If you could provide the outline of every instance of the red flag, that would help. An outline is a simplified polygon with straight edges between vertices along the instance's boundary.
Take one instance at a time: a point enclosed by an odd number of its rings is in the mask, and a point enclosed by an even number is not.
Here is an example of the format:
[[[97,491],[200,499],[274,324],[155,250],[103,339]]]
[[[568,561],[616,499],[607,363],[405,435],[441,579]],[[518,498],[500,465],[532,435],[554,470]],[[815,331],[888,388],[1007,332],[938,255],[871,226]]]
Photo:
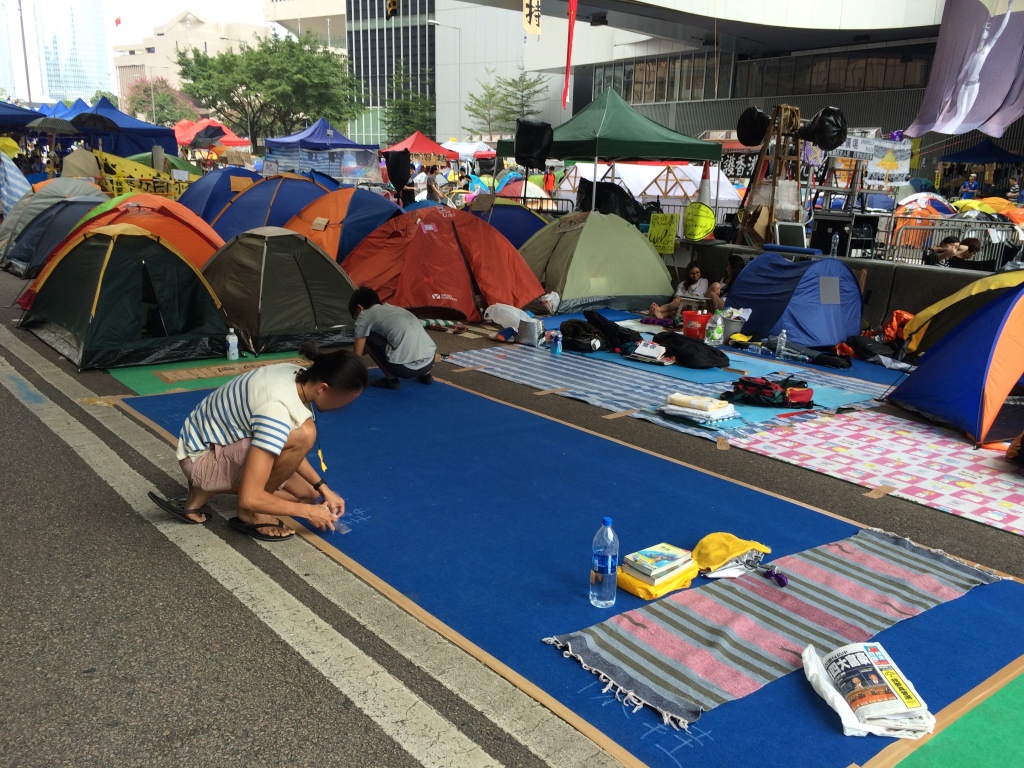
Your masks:
[[[568,30],[567,53],[564,83],[562,98],[562,106],[565,110],[568,99],[571,68],[571,59],[574,29],[577,11],[578,0],[568,0]]]
[[[118,27],[121,23],[121,18],[119,15],[115,20],[115,27]]]

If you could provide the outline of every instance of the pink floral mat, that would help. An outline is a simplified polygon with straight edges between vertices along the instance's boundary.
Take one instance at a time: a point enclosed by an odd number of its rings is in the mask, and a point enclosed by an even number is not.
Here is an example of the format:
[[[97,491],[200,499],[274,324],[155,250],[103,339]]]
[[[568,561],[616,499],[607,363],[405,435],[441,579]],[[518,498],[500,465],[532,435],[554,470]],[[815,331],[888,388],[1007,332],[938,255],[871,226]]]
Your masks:
[[[891,494],[929,507],[1024,536],[1024,470],[1006,461],[1002,452],[976,449],[948,429],[917,423],[870,409],[839,415],[824,415],[817,419],[767,429],[748,436],[730,438],[730,443],[737,447],[870,488],[890,486],[896,489]]]

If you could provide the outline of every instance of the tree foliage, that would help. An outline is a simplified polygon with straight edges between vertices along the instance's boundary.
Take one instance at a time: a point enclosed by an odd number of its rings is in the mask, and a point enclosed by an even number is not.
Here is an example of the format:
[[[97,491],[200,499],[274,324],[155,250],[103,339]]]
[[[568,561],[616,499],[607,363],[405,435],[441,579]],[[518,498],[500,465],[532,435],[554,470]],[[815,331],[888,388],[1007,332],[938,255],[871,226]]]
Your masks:
[[[249,137],[254,143],[260,137],[291,134],[307,123],[320,117],[342,125],[364,113],[359,80],[351,73],[347,61],[312,34],[306,33],[300,37],[280,36],[275,32],[268,37],[255,36],[255,45],[210,56],[199,49],[179,50],[177,60],[184,92],[209,109],[239,135],[254,134]]]
[[[170,127],[182,119],[197,121],[200,117],[195,107],[183,93],[172,86],[162,76],[151,80],[143,78],[133,82],[125,92],[123,112],[155,124]]]
[[[387,142],[392,144],[404,139],[414,132],[418,130],[431,138],[435,138],[436,128],[436,99],[419,91],[414,85],[410,74],[402,61],[398,61],[393,75],[389,98],[382,111],[381,120]],[[429,88],[429,80],[424,82],[423,87]]]
[[[486,68],[487,81],[476,81],[480,87],[480,92],[468,94],[465,113],[471,120],[470,125],[464,125],[462,129],[474,134],[478,134],[490,136],[507,132],[509,128],[505,113],[504,98],[500,87],[494,80],[494,68]]]
[[[497,77],[496,84],[500,93],[504,119],[509,126],[509,130],[514,129],[516,120],[520,118],[527,119],[536,118],[543,110],[542,99],[548,91],[549,77],[543,74],[530,75],[521,64],[515,77]]]
[[[95,105],[101,98],[105,97],[114,107],[119,108],[119,101],[118,96],[108,91],[98,90],[93,95],[90,104]]]

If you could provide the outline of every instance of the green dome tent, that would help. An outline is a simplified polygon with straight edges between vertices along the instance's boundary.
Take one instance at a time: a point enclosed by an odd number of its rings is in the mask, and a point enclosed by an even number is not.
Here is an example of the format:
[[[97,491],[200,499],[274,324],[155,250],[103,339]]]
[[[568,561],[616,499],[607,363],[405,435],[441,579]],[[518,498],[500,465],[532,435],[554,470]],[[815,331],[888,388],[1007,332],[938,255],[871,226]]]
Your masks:
[[[662,302],[673,293],[670,276],[663,260],[646,237],[635,227],[618,216],[584,212],[571,214],[547,225],[527,241],[519,251],[547,291],[557,291],[561,297],[560,312],[577,312],[590,307],[610,307],[620,309],[647,308],[652,301]]]

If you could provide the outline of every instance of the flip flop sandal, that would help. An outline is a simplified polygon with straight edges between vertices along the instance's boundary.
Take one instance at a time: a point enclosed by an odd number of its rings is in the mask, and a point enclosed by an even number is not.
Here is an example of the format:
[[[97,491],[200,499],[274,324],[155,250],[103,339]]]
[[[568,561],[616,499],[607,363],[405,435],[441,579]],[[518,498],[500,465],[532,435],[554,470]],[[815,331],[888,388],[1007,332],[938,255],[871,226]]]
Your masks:
[[[273,542],[277,542],[294,538],[295,534],[292,530],[279,521],[277,524],[249,524],[237,517],[234,517],[228,520],[228,525],[235,530],[261,541]],[[274,536],[261,533],[259,529],[268,527],[275,527],[288,531],[287,535],[281,536]]]
[[[208,505],[204,505],[194,512],[206,515],[206,520],[202,522],[196,521],[188,518],[184,508],[184,504],[185,498],[177,498],[165,499],[152,492],[148,492],[149,498],[159,507],[184,523],[203,525],[210,521],[213,515],[212,511]]]

